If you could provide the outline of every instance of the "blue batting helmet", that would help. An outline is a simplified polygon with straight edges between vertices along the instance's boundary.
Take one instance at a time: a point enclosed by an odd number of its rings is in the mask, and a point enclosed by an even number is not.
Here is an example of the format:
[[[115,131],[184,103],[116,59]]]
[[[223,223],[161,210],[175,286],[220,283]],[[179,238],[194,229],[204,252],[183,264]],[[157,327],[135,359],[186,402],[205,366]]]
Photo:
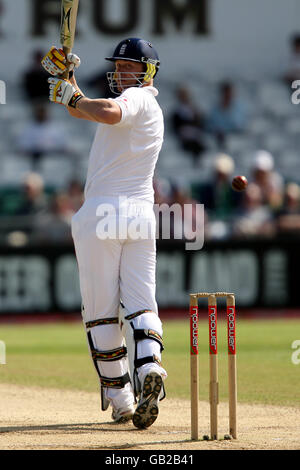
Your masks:
[[[146,71],[148,75],[154,78],[158,71],[160,64],[159,58],[157,53],[155,49],[151,43],[142,39],[138,38],[129,38],[120,42],[117,46],[112,56],[110,57],[106,57],[106,60],[113,61],[120,60],[120,59],[143,63],[147,65]]]

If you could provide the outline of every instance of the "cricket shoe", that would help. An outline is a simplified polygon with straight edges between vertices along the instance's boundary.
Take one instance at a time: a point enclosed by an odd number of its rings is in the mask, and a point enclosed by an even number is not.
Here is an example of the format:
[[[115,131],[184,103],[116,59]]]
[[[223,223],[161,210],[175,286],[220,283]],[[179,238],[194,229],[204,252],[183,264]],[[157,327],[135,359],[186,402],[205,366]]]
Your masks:
[[[157,418],[159,412],[158,405],[159,399],[163,385],[163,380],[161,375],[156,371],[152,371],[145,376],[139,401],[136,409],[133,416],[133,423],[135,427],[142,429],[150,427],[154,422]]]
[[[132,420],[135,410],[133,406],[128,406],[130,407],[115,409],[113,409],[112,414],[112,418],[115,423],[122,424]]]

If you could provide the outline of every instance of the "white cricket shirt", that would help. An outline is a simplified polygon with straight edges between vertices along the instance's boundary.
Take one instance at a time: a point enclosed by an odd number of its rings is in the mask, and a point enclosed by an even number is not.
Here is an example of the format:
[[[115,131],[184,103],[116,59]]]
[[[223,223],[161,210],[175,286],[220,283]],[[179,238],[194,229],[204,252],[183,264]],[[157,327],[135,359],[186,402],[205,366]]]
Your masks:
[[[133,87],[126,90],[114,100],[120,106],[122,113],[121,121],[116,125],[99,124],[90,152],[87,179],[85,187],[85,199],[107,197],[115,198],[121,196],[143,200],[153,203],[154,199],[153,182],[153,176],[155,167],[162,144],[164,129],[163,115],[155,97],[159,94],[156,88],[150,86],[142,88]]]

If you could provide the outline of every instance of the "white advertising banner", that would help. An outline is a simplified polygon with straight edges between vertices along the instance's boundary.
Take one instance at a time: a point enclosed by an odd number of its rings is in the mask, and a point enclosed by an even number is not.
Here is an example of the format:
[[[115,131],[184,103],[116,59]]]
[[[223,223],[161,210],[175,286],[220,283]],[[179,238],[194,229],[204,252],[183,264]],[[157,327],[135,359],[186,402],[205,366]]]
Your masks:
[[[78,31],[74,49],[82,58],[81,76],[87,76],[106,66],[103,57],[110,53],[115,45],[125,37],[142,37],[152,42],[158,50],[162,61],[161,77],[173,77],[179,74],[193,73],[211,79],[237,75],[245,76],[251,74],[259,77],[278,76],[289,54],[289,42],[291,35],[299,30],[300,0],[112,0],[81,0],[78,19]],[[39,49],[44,51],[59,41],[60,0],[0,0],[0,54],[1,60],[0,79],[8,82],[18,82],[19,75],[26,67],[34,50]]]

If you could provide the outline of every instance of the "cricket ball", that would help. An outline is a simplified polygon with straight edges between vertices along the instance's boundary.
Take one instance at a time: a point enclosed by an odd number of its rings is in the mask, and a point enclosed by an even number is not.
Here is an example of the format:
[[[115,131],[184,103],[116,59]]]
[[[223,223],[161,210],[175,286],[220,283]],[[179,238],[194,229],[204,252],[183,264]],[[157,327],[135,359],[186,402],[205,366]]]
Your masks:
[[[238,175],[240,176],[235,176],[232,181],[232,189],[239,192],[245,190],[248,184],[247,178],[244,176],[242,176]]]

